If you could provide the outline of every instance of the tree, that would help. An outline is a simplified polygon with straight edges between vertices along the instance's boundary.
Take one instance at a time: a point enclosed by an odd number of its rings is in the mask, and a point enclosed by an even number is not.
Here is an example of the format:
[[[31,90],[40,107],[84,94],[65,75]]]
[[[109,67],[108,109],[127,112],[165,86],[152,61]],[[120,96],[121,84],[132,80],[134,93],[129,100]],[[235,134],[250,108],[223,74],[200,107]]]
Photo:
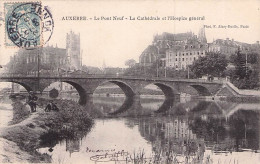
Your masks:
[[[246,61],[246,57],[247,58],[247,62],[253,64],[258,64],[260,60],[260,56],[259,54],[255,52],[251,52],[247,54],[247,55],[240,52],[240,50],[237,50],[239,51],[235,54],[233,54],[230,56],[230,60],[229,62],[236,65],[239,61],[240,60]]]
[[[226,73],[230,78],[231,82],[237,87],[241,89],[252,89],[259,88],[259,82],[260,54],[255,52],[250,52],[246,54],[241,53],[240,49],[239,51],[238,49],[237,53],[230,56],[230,63],[232,63],[235,67],[235,69],[233,69],[229,68]]]
[[[137,62],[133,59],[130,59],[126,61],[125,64],[127,66],[130,68],[134,66],[136,63]]]
[[[190,67],[192,72],[194,73],[196,77],[201,77],[204,75],[210,75],[219,77],[224,75],[223,74],[223,73],[226,69],[228,61],[227,60],[225,56],[225,55],[218,53],[212,52],[206,53],[206,56],[202,57],[199,57],[199,59],[195,61],[194,62]]]
[[[234,63],[236,67],[235,72],[235,74],[240,78],[238,79],[243,79],[245,78],[247,73],[246,66],[246,61],[245,56],[246,56],[245,54],[241,54],[239,49],[236,55],[235,54]]]
[[[88,66],[84,65],[83,64],[81,69],[83,69],[81,70],[87,73],[88,74],[102,74],[103,73],[101,69],[97,67]]]
[[[240,80],[243,79],[248,79],[250,75],[254,70],[253,67],[258,66],[259,66],[260,57],[259,54],[255,53],[251,53],[245,54],[241,53],[239,49],[238,52],[235,54],[231,55],[230,62],[235,65],[235,70],[233,76],[236,75],[234,76]]]

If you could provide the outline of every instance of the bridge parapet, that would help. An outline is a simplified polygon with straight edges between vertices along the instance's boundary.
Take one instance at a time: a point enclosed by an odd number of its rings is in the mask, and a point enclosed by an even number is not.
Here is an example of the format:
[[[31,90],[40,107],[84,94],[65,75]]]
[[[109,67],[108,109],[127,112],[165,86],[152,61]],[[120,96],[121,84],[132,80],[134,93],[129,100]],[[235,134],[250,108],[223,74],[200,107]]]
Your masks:
[[[85,74],[66,74],[54,75],[48,76],[40,73],[40,76],[32,75],[10,74],[2,74],[0,77],[0,81],[13,82],[20,84],[26,87],[27,90],[39,91],[41,92],[47,87],[51,84],[55,82],[65,82],[71,84],[78,91],[80,96],[82,97],[81,101],[84,102],[83,99],[91,96],[94,92],[96,88],[104,83],[109,82],[113,83],[119,86],[123,90],[127,97],[139,96],[143,88],[150,84],[153,84],[157,86],[162,90],[167,99],[178,95],[182,92],[189,90],[194,90],[195,94],[196,92],[200,95],[205,96],[212,96],[216,94],[226,81],[220,80],[216,80],[210,81],[203,79],[178,79],[172,78],[150,77],[121,76],[113,75],[105,75],[101,74],[97,75]]]
[[[12,73],[2,73],[0,76],[1,79],[8,78],[29,78],[36,79],[34,78],[45,79],[64,79],[69,78],[69,79],[73,78],[75,79],[79,78],[88,79],[96,79],[94,78],[103,79],[109,79],[128,80],[133,80],[152,81],[160,81],[179,82],[183,82],[210,83],[222,83],[220,84],[227,82],[224,80],[214,80],[210,81],[206,79],[185,79],[177,78],[157,77],[149,77],[141,76],[143,77],[131,76],[122,76],[111,74],[54,74],[48,75],[44,74],[34,75],[28,75]]]

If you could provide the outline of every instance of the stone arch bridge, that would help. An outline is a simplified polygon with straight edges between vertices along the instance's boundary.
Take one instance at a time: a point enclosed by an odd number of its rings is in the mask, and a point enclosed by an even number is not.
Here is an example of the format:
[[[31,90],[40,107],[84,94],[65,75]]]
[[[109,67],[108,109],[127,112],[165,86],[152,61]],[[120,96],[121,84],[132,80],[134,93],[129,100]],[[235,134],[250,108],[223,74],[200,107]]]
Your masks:
[[[136,97],[140,96],[140,91],[146,86],[150,84],[154,84],[160,88],[164,94],[166,98],[172,98],[180,95],[183,91],[184,93],[188,90],[194,90],[198,96],[216,96],[221,95],[222,91],[225,95],[227,92],[222,90],[225,88],[224,82],[220,81],[208,81],[200,79],[181,79],[159,78],[147,78],[137,77],[101,76],[90,76],[86,75],[84,76],[59,76],[55,77],[45,76],[36,77],[20,76],[0,76],[0,82],[10,82],[17,83],[21,85],[28,91],[38,91],[42,93],[44,89],[54,82],[64,82],[70,84],[78,91],[80,97],[79,104],[86,104],[88,98],[92,96],[94,92],[97,87],[104,83],[109,82],[113,83],[119,86],[123,91],[127,97]],[[236,94],[229,87],[228,94]]]

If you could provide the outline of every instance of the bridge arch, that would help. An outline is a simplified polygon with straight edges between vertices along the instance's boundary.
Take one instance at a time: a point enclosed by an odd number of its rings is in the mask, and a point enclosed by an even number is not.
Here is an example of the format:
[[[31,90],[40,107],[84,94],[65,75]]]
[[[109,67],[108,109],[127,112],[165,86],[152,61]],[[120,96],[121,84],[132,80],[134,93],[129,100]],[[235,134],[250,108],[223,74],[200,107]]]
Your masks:
[[[176,94],[179,94],[179,92],[171,86],[163,83],[157,82],[153,83],[148,84],[148,85],[152,84],[155,85],[161,89],[164,94],[166,99],[170,98],[174,98]]]
[[[10,80],[12,81],[1,81],[4,82],[15,83],[20,85],[25,88],[27,92],[32,91],[33,91],[32,87],[31,87],[27,84],[22,82],[16,81]]]
[[[120,87],[126,96],[127,97],[133,97],[135,94],[134,90],[130,85],[125,82],[118,80],[107,80],[103,82],[98,85],[95,89],[103,84],[108,83],[109,83],[109,82],[114,84]]]
[[[64,82],[67,83],[71,85],[76,89],[78,93],[80,98],[79,99],[79,104],[81,105],[85,105],[87,102],[87,97],[88,95],[86,94],[86,90],[79,84],[75,82],[66,80],[60,82]]]
[[[204,96],[211,96],[212,95],[208,89],[202,85],[190,85],[191,87],[195,89],[198,93],[199,95]]]
[[[41,92],[42,92],[48,87],[55,83],[59,83],[62,82],[69,84],[75,88],[78,93],[79,97],[79,99],[78,103],[81,105],[85,105],[87,102],[87,96],[88,96],[84,88],[78,83],[71,80],[65,79],[63,80],[54,80],[52,81],[48,80],[43,84],[45,85],[41,85]],[[57,86],[54,86],[55,89],[56,88]],[[58,88],[62,87],[60,86],[58,86]]]

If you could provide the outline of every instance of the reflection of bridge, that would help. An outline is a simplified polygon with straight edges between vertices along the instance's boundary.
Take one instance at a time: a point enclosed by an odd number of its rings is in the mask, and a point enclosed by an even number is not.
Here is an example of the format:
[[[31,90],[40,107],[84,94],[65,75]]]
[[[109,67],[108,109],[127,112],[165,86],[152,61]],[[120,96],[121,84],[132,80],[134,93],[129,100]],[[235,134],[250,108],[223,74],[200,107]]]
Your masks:
[[[239,103],[224,101],[206,101],[200,100],[180,102],[180,100],[172,99],[170,98],[162,100],[155,99],[144,99],[146,98],[137,99],[120,97],[95,97],[87,102],[86,110],[91,111],[91,110],[96,111],[102,111],[100,116],[105,117],[103,116],[115,117],[113,116],[132,117],[146,116],[157,115],[170,115],[174,116],[178,115],[203,116],[211,116],[225,118],[229,118],[234,115],[239,111],[243,110],[253,111],[260,114],[260,108],[259,103]],[[145,100],[150,100],[146,102]]]
[[[157,109],[153,109],[153,110],[149,107],[147,107],[143,106],[139,100],[140,99],[133,99],[129,98],[124,101],[122,105],[118,104],[118,108],[112,113],[110,113],[110,116],[116,115],[117,116],[143,116],[147,115],[156,114],[178,115],[179,114],[175,112],[178,112],[182,114],[192,114],[198,113],[196,114],[202,115],[204,114],[209,115],[214,114],[212,115],[228,118],[235,114],[237,112],[241,110],[255,111],[255,112],[259,111],[260,113],[260,108],[259,103],[249,103],[245,104],[241,103],[236,103],[221,101],[199,101],[182,103],[173,99],[165,99],[160,105]]]
[[[228,118],[237,112],[237,111],[242,110],[256,111],[260,111],[260,106],[259,106],[260,104],[258,103],[238,103],[240,104],[236,103],[229,103],[229,104],[228,108],[227,106],[223,108],[222,105],[222,104],[226,102],[216,102],[216,104],[222,112],[225,117]]]
[[[153,84],[159,87],[163,92],[166,98],[170,98],[175,97],[179,95],[183,92],[187,92],[192,90],[197,92],[197,95],[206,96],[229,96],[238,94],[235,90],[228,86],[225,82],[221,81],[209,81],[198,79],[180,79],[158,78],[130,77],[122,76],[87,75],[85,75],[55,76],[57,77],[46,76],[32,77],[17,75],[13,76],[8,75],[4,76],[0,76],[0,82],[12,82],[17,83],[21,85],[28,91],[38,91],[42,93],[44,89],[54,82],[65,82],[71,84],[78,92],[80,96],[79,104],[85,104],[87,99],[92,96],[96,88],[102,84],[108,82],[118,85],[123,91],[127,97],[135,97],[140,95],[140,91],[146,86],[150,84]]]

